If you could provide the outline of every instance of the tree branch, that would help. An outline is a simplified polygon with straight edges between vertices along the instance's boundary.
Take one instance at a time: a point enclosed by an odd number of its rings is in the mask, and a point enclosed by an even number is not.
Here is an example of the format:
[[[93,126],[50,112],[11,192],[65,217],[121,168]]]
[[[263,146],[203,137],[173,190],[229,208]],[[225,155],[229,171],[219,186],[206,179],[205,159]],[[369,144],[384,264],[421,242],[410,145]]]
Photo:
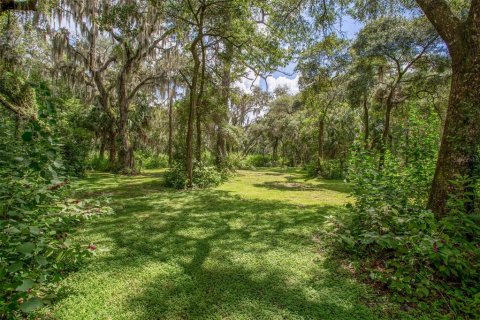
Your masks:
[[[453,49],[459,40],[458,33],[462,25],[460,19],[452,12],[448,3],[444,0],[415,0],[425,14],[428,19],[433,25],[436,30],[440,35],[450,49]],[[473,0],[473,2],[478,2],[478,0]]]

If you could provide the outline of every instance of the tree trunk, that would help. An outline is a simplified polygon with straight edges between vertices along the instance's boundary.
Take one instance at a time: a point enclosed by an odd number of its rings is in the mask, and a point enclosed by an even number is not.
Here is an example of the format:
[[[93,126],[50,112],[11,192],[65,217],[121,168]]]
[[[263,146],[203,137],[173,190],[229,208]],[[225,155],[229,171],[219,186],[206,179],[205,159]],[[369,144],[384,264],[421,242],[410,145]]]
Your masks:
[[[169,91],[169,103],[168,116],[169,120],[168,129],[168,162],[170,168],[172,166],[173,156],[173,108],[174,98],[176,91],[176,80],[174,80],[172,90]]]
[[[277,136],[274,141],[273,147],[272,150],[272,161],[276,161],[277,159],[277,154],[279,139]]]
[[[120,76],[118,87],[119,118],[118,127],[118,135],[120,142],[118,157],[119,165],[121,169],[129,171],[133,169],[132,164],[131,148],[130,148],[128,128],[128,121],[129,103],[127,93],[127,80],[126,78],[129,72],[128,67],[125,67]]]
[[[455,13],[453,13],[447,1],[433,0],[415,0],[447,45],[452,61],[452,75],[450,96],[441,144],[429,198],[428,206],[435,214],[437,218],[441,218],[448,213],[447,202],[449,196],[464,199],[467,212],[474,210],[475,194],[473,188],[475,180],[475,170],[478,165],[478,157],[480,130],[480,0],[471,0],[469,12],[462,21]],[[467,177],[469,181],[464,186],[454,182],[460,176]]]
[[[107,139],[106,132],[104,132],[102,131],[100,138],[99,158],[103,160],[104,158],[105,150]]]
[[[201,118],[200,107],[199,109],[197,104],[196,117],[196,143],[195,154],[195,158],[197,162],[200,162],[202,157],[202,133],[201,122]]]
[[[447,201],[450,195],[466,198],[467,202],[466,209],[469,211],[473,210],[475,190],[473,190],[475,169],[478,165],[478,154],[480,138],[480,58],[478,53],[467,55],[470,50],[465,47],[465,53],[459,57],[452,57],[453,63],[451,89],[446,119],[434,177],[428,203],[428,208],[435,212],[438,218],[444,216],[447,212]],[[461,176],[473,179],[466,185],[458,185],[452,182]]]
[[[196,139],[196,159],[199,163],[202,159],[202,129],[201,125],[202,115],[201,108],[204,107],[204,92],[205,88],[206,56],[206,49],[203,42],[202,38],[200,42],[201,48],[201,55],[202,59],[201,66],[200,85],[197,99],[196,122],[196,130],[197,134]]]
[[[110,124],[109,133],[109,160],[110,166],[112,166],[113,167],[116,161],[116,134],[114,122]]]
[[[230,42],[226,41],[225,44],[225,52],[224,65],[222,77],[222,85],[221,92],[222,102],[220,108],[216,117],[217,138],[216,145],[216,161],[217,167],[221,168],[224,164],[227,153],[226,152],[226,141],[225,134],[226,128],[228,121],[228,115],[230,95],[231,77],[231,66],[232,62],[233,46]]]
[[[379,167],[381,170],[384,166],[385,160],[385,155],[387,150],[390,146],[391,137],[390,135],[390,131],[391,113],[393,109],[393,98],[396,88],[395,84],[391,89],[388,97],[386,103],[385,117],[384,122],[384,126],[382,134],[382,138],[380,148],[380,152]]]
[[[318,138],[317,136],[318,142],[317,161],[317,170],[320,172],[324,155],[323,140],[324,142],[324,126],[325,118],[326,117],[322,116],[318,123]]]
[[[198,56],[197,47],[198,43],[202,38],[201,33],[193,42],[190,48],[194,62],[190,92],[189,111],[187,127],[186,144],[186,161],[187,183],[187,187],[189,188],[193,187],[193,138],[195,114],[197,105],[197,85],[200,68],[200,60]]]
[[[364,94],[363,108],[364,114],[364,140],[365,148],[368,148],[369,136],[369,130],[370,132],[369,125],[369,116],[368,101],[367,94]]]

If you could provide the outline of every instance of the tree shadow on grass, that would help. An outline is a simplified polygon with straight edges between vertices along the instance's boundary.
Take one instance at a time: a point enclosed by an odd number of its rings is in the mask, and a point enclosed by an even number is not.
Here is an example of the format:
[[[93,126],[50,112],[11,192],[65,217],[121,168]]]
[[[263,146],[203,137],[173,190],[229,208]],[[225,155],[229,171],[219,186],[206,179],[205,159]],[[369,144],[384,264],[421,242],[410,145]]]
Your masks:
[[[117,214],[92,221],[83,237],[99,240],[98,247],[102,248],[102,241],[111,247],[109,253],[97,256],[90,266],[99,273],[106,273],[114,279],[122,276],[123,270],[138,270],[140,274],[147,266],[153,265],[160,270],[169,270],[142,280],[141,291],[131,293],[125,308],[138,319],[187,319],[226,318],[270,319],[276,318],[329,319],[373,319],[371,311],[364,307],[356,305],[358,287],[346,278],[338,276],[338,270],[330,266],[322,266],[321,260],[315,252],[312,236],[325,221],[325,217],[337,209],[333,206],[299,206],[280,201],[248,200],[227,191],[210,190],[183,192],[165,189],[156,181],[131,181],[105,189],[113,196],[113,205],[117,207]],[[76,294],[72,287],[71,295]]]
[[[294,180],[286,181],[269,181],[261,183],[254,184],[254,186],[260,188],[264,188],[272,190],[287,191],[323,191],[327,190],[332,191],[343,193],[348,193],[351,191],[351,187],[347,184],[340,182],[335,181],[322,183],[323,184],[314,184],[299,182],[295,182]]]

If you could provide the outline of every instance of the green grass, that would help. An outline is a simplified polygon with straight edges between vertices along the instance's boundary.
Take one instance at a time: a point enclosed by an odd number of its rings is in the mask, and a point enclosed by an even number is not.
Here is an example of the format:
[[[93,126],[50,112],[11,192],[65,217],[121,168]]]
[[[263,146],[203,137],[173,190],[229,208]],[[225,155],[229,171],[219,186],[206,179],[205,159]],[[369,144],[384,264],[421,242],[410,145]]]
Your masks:
[[[315,236],[327,216],[333,214],[338,207],[348,201],[349,186],[340,181],[307,180],[299,170],[272,170],[241,171],[230,181],[215,189],[199,191],[178,191],[162,188],[162,171],[149,171],[141,176],[127,177],[95,173],[80,183],[85,197],[111,196],[116,214],[91,220],[80,230],[76,241],[98,245],[97,254],[79,271],[68,276],[62,283],[61,300],[42,312],[58,319],[360,319],[380,319],[391,313],[384,309],[390,307],[368,287],[355,281],[350,274],[322,254]]]

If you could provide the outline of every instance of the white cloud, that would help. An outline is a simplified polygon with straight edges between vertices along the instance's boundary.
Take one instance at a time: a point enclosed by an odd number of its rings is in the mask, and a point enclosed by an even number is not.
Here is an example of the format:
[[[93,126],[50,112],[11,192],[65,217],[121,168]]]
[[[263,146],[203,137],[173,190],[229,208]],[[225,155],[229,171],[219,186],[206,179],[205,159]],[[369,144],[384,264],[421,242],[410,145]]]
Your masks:
[[[256,76],[252,69],[248,69],[246,75],[238,80],[233,84],[233,86],[240,89],[246,93],[250,93],[252,92],[252,88],[256,86],[260,86],[260,82],[261,78]]]
[[[299,91],[298,83],[299,75],[296,75],[293,79],[283,76],[268,76],[265,82],[260,76],[256,77],[252,70],[248,70],[245,76],[241,78],[234,83],[234,87],[238,88],[247,93],[251,93],[254,86],[260,86],[263,90],[267,90],[267,88],[269,92],[274,92],[276,88],[285,86],[289,89],[289,93],[293,95],[297,94]]]
[[[268,77],[266,81],[267,83],[268,91],[270,92],[274,92],[276,88],[285,86],[289,89],[289,93],[293,95],[297,94],[299,91],[298,83],[299,79],[299,75],[296,75],[295,78],[291,79],[284,76],[281,76],[276,78],[272,77]]]

